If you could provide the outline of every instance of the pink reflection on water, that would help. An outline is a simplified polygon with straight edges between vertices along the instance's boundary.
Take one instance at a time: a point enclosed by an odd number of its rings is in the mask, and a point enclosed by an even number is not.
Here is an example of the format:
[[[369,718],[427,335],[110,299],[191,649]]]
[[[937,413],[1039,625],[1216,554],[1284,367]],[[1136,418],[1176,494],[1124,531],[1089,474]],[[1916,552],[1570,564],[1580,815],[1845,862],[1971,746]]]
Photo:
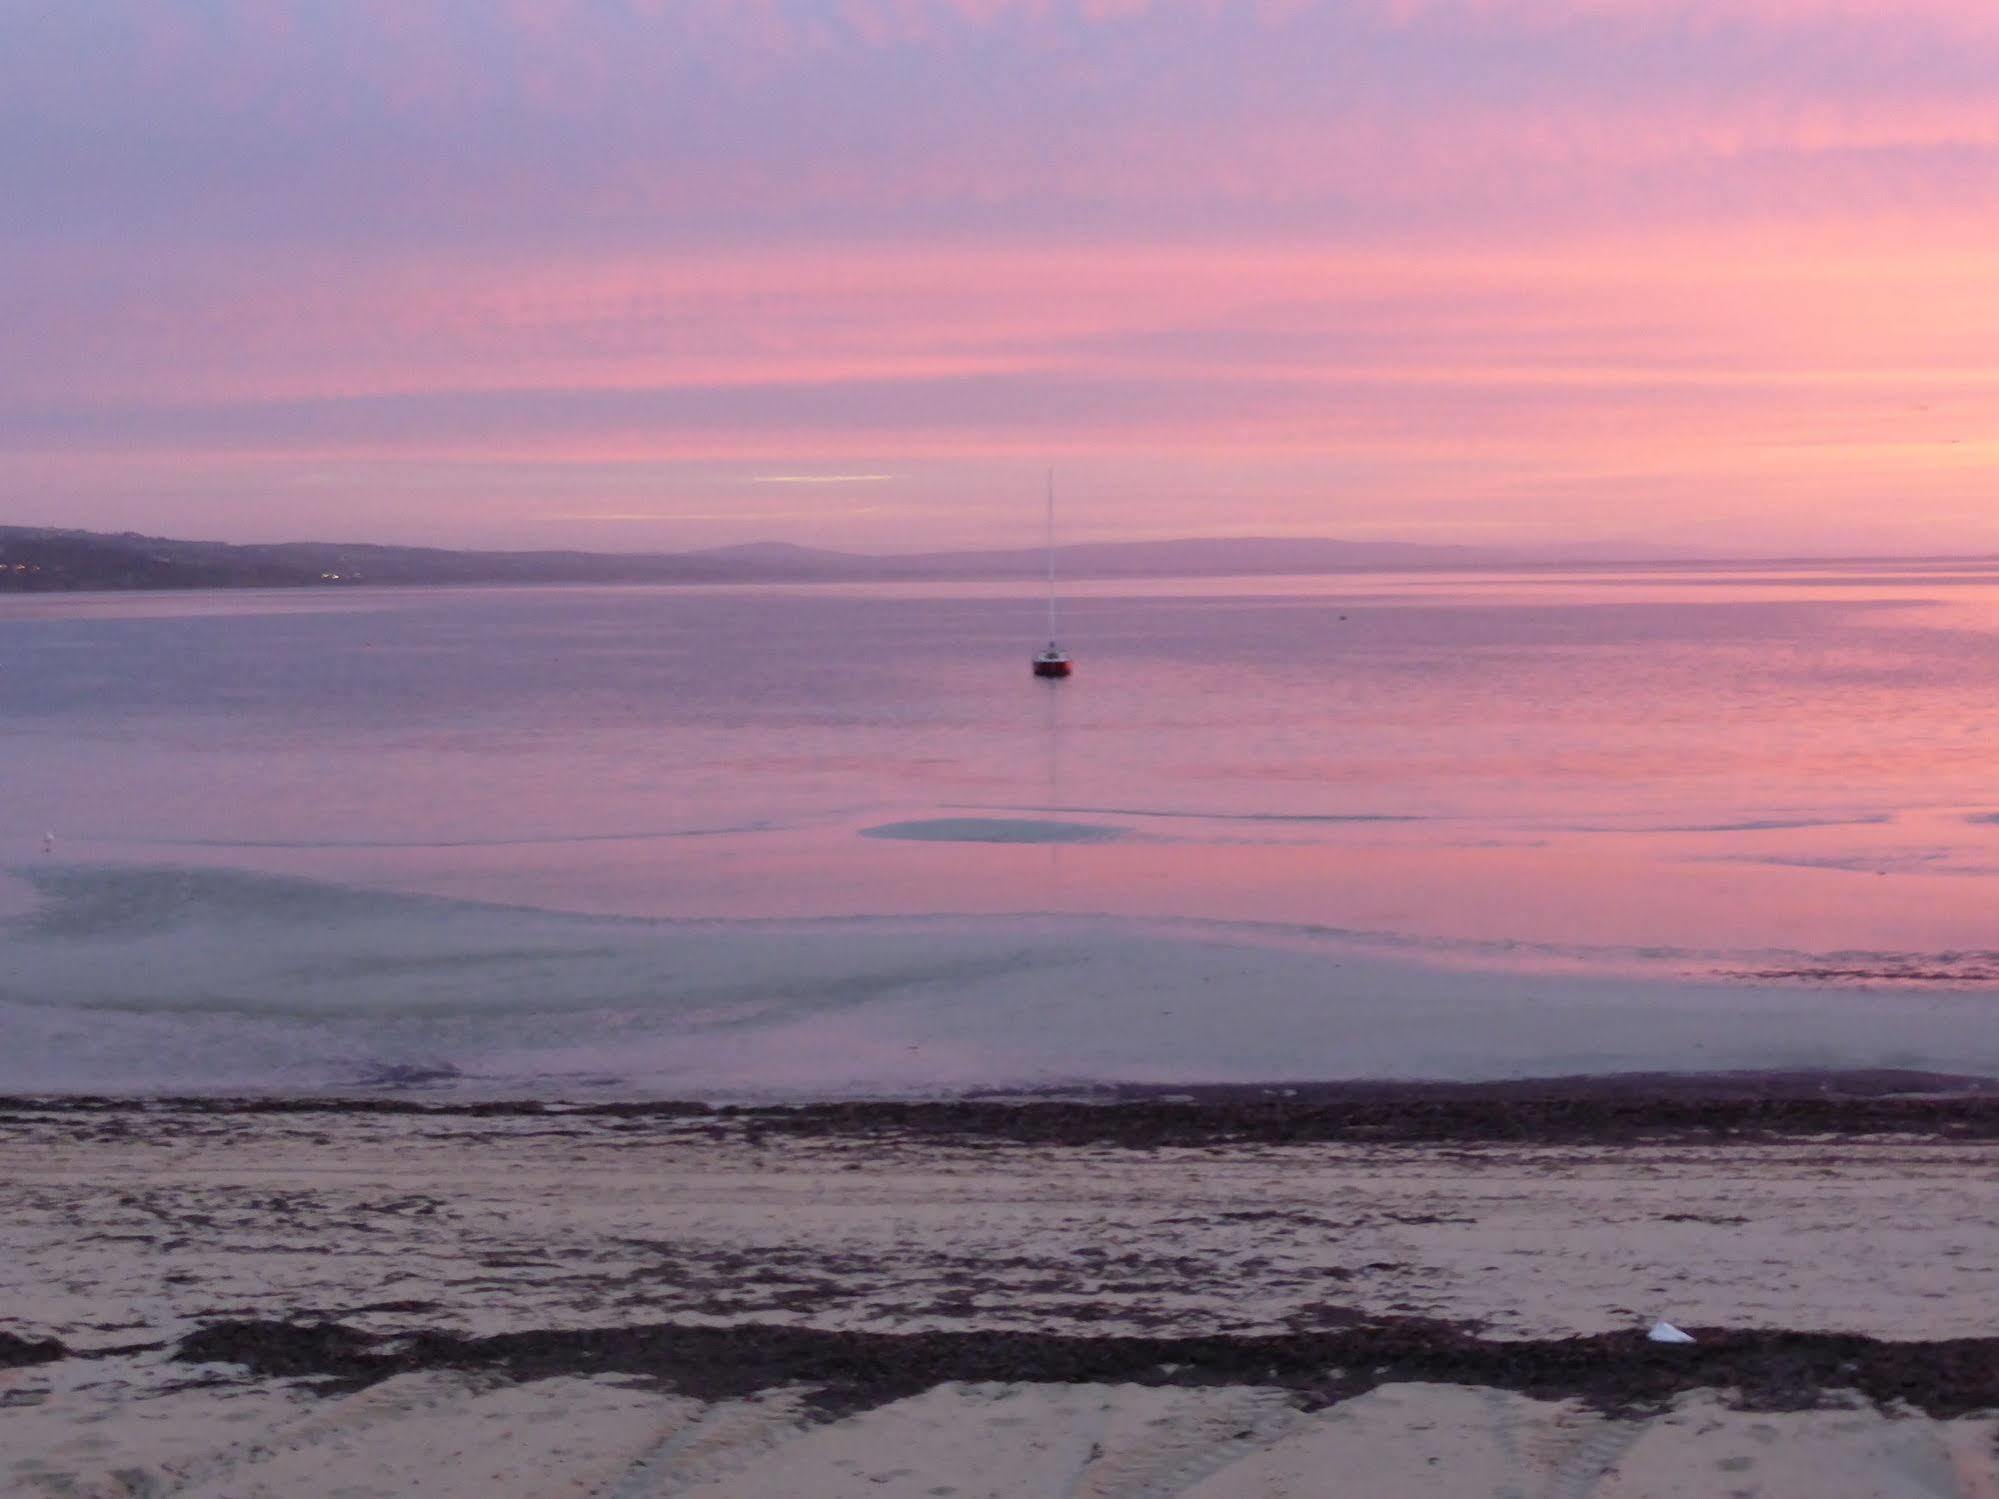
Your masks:
[[[1916,825],[1678,832],[1608,831],[1456,842],[1439,826],[1366,827],[1304,841],[1219,841],[1162,833],[1106,845],[1052,846],[877,841],[843,828],[811,835],[730,834],[701,839],[430,850],[215,851],[191,861],[255,867],[386,888],[589,914],[700,920],[1042,914],[1239,924],[1242,941],[1281,941],[1284,927],[1371,935],[1428,961],[1584,968],[1665,966],[1686,973],[1781,965],[1781,954],[1962,952],[1995,946],[1990,879],[1999,876],[1999,829],[1972,832],[1991,851],[1989,863],[1953,862]]]
[[[1051,913],[1387,933],[1440,960],[1669,964],[1723,972],[1762,951],[1938,953],[1999,945],[1989,913],[1999,858],[1999,734],[1989,684],[1999,677],[1999,591],[1984,568],[1899,563],[1875,567],[1092,582],[1075,587],[1081,674],[1056,690],[1028,681],[1020,653],[917,659],[857,708],[841,694],[866,687],[841,639],[805,629],[777,639],[823,668],[797,701],[772,702],[756,688],[686,710],[669,670],[700,630],[667,636],[646,591],[403,593],[383,609],[423,602],[431,650],[486,649],[475,608],[561,624],[560,665],[579,659],[576,698],[468,703],[464,716],[419,729],[399,716],[356,730],[307,701],[303,728],[253,741],[232,714],[150,730],[140,749],[108,733],[20,742],[13,781],[38,777],[76,857],[232,864],[377,887],[586,913],[700,919]],[[840,602],[943,600],[973,628],[1032,589],[957,583],[708,591],[686,608],[750,607],[756,624]],[[862,837],[888,823],[1075,822],[1122,833],[1097,846]],[[780,649],[752,642],[737,661],[763,671]],[[116,617],[123,604],[62,601],[66,611]],[[545,650],[530,631],[508,649]]]

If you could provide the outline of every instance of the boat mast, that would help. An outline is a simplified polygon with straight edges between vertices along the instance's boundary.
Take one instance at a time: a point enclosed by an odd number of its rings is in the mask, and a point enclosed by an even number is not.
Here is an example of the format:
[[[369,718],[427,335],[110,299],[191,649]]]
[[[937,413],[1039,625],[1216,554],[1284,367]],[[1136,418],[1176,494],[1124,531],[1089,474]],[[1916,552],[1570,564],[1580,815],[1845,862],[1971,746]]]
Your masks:
[[[1054,499],[1052,467],[1046,475],[1046,554],[1048,601],[1048,630],[1051,647],[1057,638],[1056,598],[1055,586]]]
[[[1057,609],[1053,470],[1049,468],[1046,479],[1046,534],[1045,538],[1047,586],[1048,630],[1049,638],[1047,647],[1032,658],[1032,671],[1036,678],[1067,678],[1071,673],[1070,659],[1057,642]]]

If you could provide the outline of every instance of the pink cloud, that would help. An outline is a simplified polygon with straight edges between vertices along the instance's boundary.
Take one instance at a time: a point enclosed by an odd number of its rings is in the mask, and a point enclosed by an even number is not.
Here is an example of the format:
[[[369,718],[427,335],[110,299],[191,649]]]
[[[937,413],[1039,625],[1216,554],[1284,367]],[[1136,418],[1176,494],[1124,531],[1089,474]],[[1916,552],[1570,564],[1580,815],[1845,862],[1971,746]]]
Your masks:
[[[781,462],[801,453],[934,461],[970,490],[984,467],[1056,452],[1129,497],[1128,524],[1154,526],[1142,498],[1195,472],[1311,529],[1336,492],[1355,526],[1536,524],[1580,515],[1590,489],[1725,538],[1840,515],[1910,492],[1958,508],[1989,461],[1999,309],[1989,246],[1999,228],[1998,38],[1982,5],[1905,0],[597,0],[222,2],[203,8],[45,7],[28,44],[0,57],[0,269],[11,296],[0,366],[0,447],[75,504],[198,473],[233,495],[267,480],[309,515],[320,491],[281,484],[287,463],[362,474],[438,482],[440,528],[479,514],[469,466],[517,463],[526,483],[626,466]],[[486,468],[496,518],[530,513]]]

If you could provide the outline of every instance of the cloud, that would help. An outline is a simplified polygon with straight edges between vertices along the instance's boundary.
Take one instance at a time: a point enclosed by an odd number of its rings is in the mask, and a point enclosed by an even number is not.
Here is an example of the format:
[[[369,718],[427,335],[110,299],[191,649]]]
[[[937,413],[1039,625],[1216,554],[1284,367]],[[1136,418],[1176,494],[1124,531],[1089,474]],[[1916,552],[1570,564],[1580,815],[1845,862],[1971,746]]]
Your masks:
[[[724,458],[767,480],[869,483],[920,471],[935,494],[972,493],[985,467],[1051,451],[1119,478],[1131,518],[1198,470],[1279,510],[1337,491],[1356,526],[1491,524],[1560,513],[1593,490],[1648,517],[1669,497],[1718,536],[1845,513],[1918,491],[1947,511],[1975,482],[1995,408],[1990,356],[1999,328],[1990,246],[1999,230],[1999,35],[1985,7],[1939,0],[579,0],[208,0],[202,5],[0,3],[10,44],[0,51],[0,443],[35,491],[84,508],[154,490],[184,503],[200,474],[247,511],[271,492],[334,509],[367,498],[366,480],[255,486],[290,464],[439,474],[438,519],[551,513],[490,471],[515,464],[533,490],[555,469]]]
[[[1961,194],[1992,166],[1990,79],[1999,75],[1999,28],[1967,24],[1986,13],[1967,4],[1669,0],[1336,0],[1275,6],[1175,0],[1112,4],[1072,0],[687,0],[671,6],[404,0],[329,6],[294,0],[219,0],[198,10],[118,0],[87,6],[23,6],[29,19],[0,58],[0,175],[13,206],[0,240],[94,244],[119,231],[165,242],[369,245],[771,241],[927,232],[1213,232],[1217,215],[1251,216],[1276,229],[1345,232],[1710,212],[1771,192],[1893,202],[1930,189]],[[1792,184],[1785,177],[1797,155],[1846,158]]]

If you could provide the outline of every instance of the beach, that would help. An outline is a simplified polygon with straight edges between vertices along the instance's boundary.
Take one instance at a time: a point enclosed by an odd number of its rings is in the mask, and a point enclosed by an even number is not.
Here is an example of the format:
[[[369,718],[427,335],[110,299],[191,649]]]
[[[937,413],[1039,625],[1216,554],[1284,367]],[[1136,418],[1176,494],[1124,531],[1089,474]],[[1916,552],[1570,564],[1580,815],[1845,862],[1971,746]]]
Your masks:
[[[1339,1493],[1557,1495],[1999,1494],[1998,1236],[1993,1230],[1999,1106],[1989,1091],[1880,1079],[1549,1088],[1332,1090],[1320,1095],[721,1109],[700,1106],[14,1100],[0,1115],[0,1491],[20,1495],[543,1494],[1235,1496]],[[1693,1335],[1690,1346],[1647,1341],[1661,1318]]]
[[[1059,691],[1010,669],[1020,598],[1000,587],[356,591],[335,602],[81,599],[13,608],[0,648],[12,700],[0,845],[0,1492],[30,1496],[654,1495],[1245,1499],[1270,1495],[1999,1497],[1992,1456],[1999,1381],[1999,1028],[1992,1023],[1990,660],[1999,578],[1854,569],[1184,581],[1079,593],[1093,649]]]

